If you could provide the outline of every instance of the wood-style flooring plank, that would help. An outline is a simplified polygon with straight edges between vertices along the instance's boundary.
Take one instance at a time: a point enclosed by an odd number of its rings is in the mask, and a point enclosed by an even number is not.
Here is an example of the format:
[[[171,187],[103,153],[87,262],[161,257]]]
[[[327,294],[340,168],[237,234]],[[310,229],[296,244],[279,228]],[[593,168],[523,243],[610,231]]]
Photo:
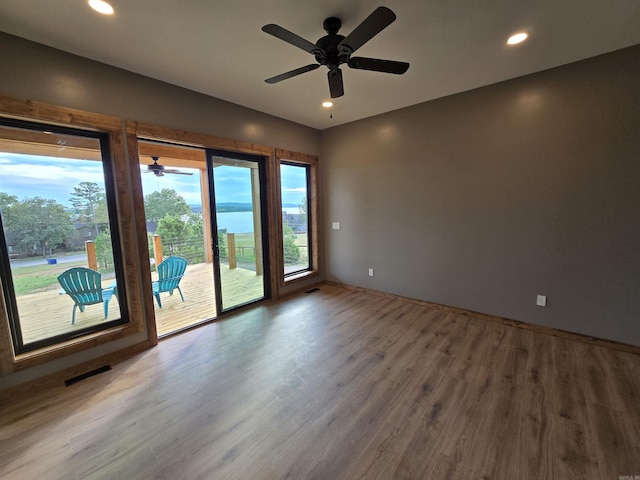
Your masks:
[[[465,382],[449,381],[450,373],[454,358],[438,352],[428,358],[428,368],[424,368],[426,377],[417,377],[415,382],[391,412],[384,427],[373,440],[370,448],[352,470],[346,478],[378,479],[393,478],[423,478],[440,447],[440,440],[445,432],[444,423],[452,409],[456,407],[456,395],[462,394],[461,389],[465,387]]]
[[[623,416],[623,420],[627,428],[627,432],[632,443],[640,448],[640,422],[634,420],[640,419],[640,372],[633,366],[638,356],[624,352],[612,352],[603,348],[595,349],[596,355],[600,356],[606,373],[607,379],[611,387],[612,393]]]
[[[634,476],[640,472],[640,455],[638,455],[638,449],[633,447],[628,435],[628,427],[623,420],[623,416],[620,412],[597,403],[588,402],[587,407],[599,471],[602,479],[624,476]]]
[[[553,465],[554,453],[557,447],[554,435],[554,426],[556,417],[554,413],[554,368],[552,350],[553,338],[548,336],[536,335],[530,331],[520,331],[523,338],[528,355],[526,369],[527,375],[524,390],[526,398],[519,431],[517,468],[515,478],[551,478],[553,474]]]
[[[361,406],[353,427],[344,433],[339,440],[328,452],[323,462],[319,462],[310,472],[312,477],[326,474],[335,478],[350,478],[357,475],[350,471],[365,465],[372,465],[374,469],[363,473],[371,478],[376,469],[375,464],[379,457],[373,442],[375,438],[381,438],[380,432],[385,430],[387,421],[400,426],[408,435],[413,429],[411,425],[402,425],[402,419],[396,417],[393,413],[399,409],[406,413],[406,402],[424,417],[433,401],[434,393],[445,376],[452,361],[451,357],[433,351],[433,355],[421,355],[415,364],[415,368],[408,368],[394,373],[389,377],[390,385],[384,396],[368,401]],[[419,368],[419,362],[423,362],[430,365]],[[420,420],[419,416],[414,420]]]
[[[68,387],[54,387],[19,398],[9,398],[0,407],[0,478],[103,479],[297,479],[493,479],[605,479],[640,474],[640,356],[461,315],[411,302],[323,284],[314,294],[300,294],[281,301],[261,304],[218,321],[161,341],[157,347],[113,365],[111,370]]]
[[[597,480],[601,478],[599,472],[597,459],[593,443],[592,430],[589,424],[581,424],[564,417],[555,418],[554,429],[554,436],[556,448],[553,469],[556,478],[578,478],[588,480]]]

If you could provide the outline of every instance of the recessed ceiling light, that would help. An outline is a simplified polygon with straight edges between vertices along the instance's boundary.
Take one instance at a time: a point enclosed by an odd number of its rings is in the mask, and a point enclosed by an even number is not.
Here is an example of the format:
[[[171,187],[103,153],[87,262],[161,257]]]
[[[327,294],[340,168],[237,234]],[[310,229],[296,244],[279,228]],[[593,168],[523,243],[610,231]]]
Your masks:
[[[515,45],[520,43],[524,41],[528,38],[528,34],[525,32],[520,32],[511,36],[506,42],[510,45]]]
[[[326,101],[322,103],[322,106],[326,108],[329,108],[333,106],[333,103],[330,101]]]
[[[91,8],[97,12],[106,15],[111,15],[114,13],[114,9],[110,4],[103,0],[89,0],[88,3]]]

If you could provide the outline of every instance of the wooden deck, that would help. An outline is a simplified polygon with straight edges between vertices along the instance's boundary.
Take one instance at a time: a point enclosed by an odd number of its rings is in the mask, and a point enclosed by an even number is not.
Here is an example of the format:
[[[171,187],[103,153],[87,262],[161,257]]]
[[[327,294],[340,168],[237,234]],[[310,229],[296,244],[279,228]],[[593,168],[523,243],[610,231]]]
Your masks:
[[[203,263],[187,266],[187,272],[180,285],[186,301],[182,302],[178,292],[174,292],[173,297],[166,293],[161,295],[162,306],[161,310],[154,302],[158,335],[161,336],[201,322],[216,317],[215,297],[212,264]],[[253,299],[263,297],[263,277],[250,270],[241,268],[230,269],[222,263],[221,270],[223,289],[223,296],[228,304],[232,305],[245,303]]]
[[[67,333],[105,322],[114,320],[120,317],[120,306],[117,299],[113,298],[109,303],[109,316],[104,320],[102,304],[87,306],[84,312],[76,311],[76,325],[71,324],[73,301],[66,295],[60,295],[58,286],[44,291],[17,297],[24,343],[28,344],[46,338]],[[161,336],[215,317],[216,313],[212,264],[202,263],[188,266],[180,285],[185,298],[183,303],[177,290],[171,297],[168,293],[161,294],[163,308],[159,309],[154,300],[158,335]],[[240,304],[262,296],[263,278],[252,271],[242,268],[230,269],[225,265],[221,265],[221,272],[224,288],[225,299],[232,304]],[[110,280],[103,280],[103,286],[109,285]]]

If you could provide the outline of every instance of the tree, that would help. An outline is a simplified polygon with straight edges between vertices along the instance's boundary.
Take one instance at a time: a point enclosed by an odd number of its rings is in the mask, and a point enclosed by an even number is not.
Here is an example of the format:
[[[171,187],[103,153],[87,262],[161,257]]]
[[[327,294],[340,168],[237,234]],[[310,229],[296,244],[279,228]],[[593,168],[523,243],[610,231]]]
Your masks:
[[[5,212],[3,211],[8,210],[10,209],[12,205],[16,204],[18,202],[18,198],[16,196],[10,195],[4,192],[0,192],[0,211]]]
[[[6,239],[9,244],[9,251],[15,245],[11,245],[14,236],[9,234],[12,225],[14,221],[13,218],[15,213],[13,207],[18,201],[17,197],[8,194],[4,192],[0,192],[0,216],[5,233]]]
[[[217,230],[218,244],[218,253],[221,258],[228,258],[228,253],[226,241],[227,237],[227,228]]]
[[[290,225],[285,221],[283,224],[283,242],[284,264],[289,265],[296,264],[300,257],[300,250],[296,243],[296,236],[294,231]]]
[[[165,188],[161,190],[153,192],[145,196],[144,202],[145,206],[145,213],[147,221],[152,221],[157,223],[167,215],[175,216],[179,217],[186,214],[187,215],[192,212],[185,199],[174,190]]]
[[[35,197],[26,199],[11,205],[9,219],[5,228],[10,235],[15,238],[18,246],[35,253],[36,249],[41,250],[43,256],[51,255],[54,247],[70,238],[74,233],[74,229],[71,223],[69,214],[65,210],[64,206],[54,200]]]
[[[104,190],[96,182],[81,182],[73,189],[72,196],[69,200],[74,208],[76,214],[81,221],[91,224],[95,230],[96,237],[99,233],[98,223],[108,223],[108,216],[106,216],[106,200]]]
[[[306,226],[307,208],[307,196],[305,195],[298,206],[300,217],[300,223],[301,225],[305,224]]]
[[[191,232],[191,227],[188,216],[166,215],[158,222],[156,233],[162,238],[163,247],[167,248],[170,256],[171,255],[177,254],[180,247],[189,237]]]
[[[189,215],[188,224],[188,235],[182,247],[181,245],[179,254],[188,260],[190,264],[205,262],[204,231],[204,227],[201,215],[193,213]]]
[[[94,243],[95,247],[97,260],[99,264],[101,264],[104,269],[108,269],[112,265],[114,264],[113,257],[112,245],[110,229],[108,228],[99,234],[96,238]]]

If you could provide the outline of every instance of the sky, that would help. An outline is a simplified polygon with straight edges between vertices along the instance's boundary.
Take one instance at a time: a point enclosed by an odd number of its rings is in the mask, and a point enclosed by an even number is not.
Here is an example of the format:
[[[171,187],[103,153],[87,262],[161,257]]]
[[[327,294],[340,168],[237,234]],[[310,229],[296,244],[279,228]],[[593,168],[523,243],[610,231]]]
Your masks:
[[[74,187],[83,181],[96,183],[104,188],[104,178],[101,164],[91,160],[71,160],[62,158],[17,154],[0,152],[0,191],[15,196],[20,200],[37,196],[53,199],[66,206],[70,206],[69,200]],[[193,173],[193,175],[166,175],[159,177],[147,172],[143,165],[141,177],[144,195],[166,188],[173,189],[180,193],[190,205],[201,205],[199,169],[179,168],[183,172]],[[217,203],[251,203],[251,193],[249,168],[221,166],[214,169]],[[298,205],[304,197],[306,189],[304,169],[284,166],[281,171],[282,180],[283,204],[291,204]]]

